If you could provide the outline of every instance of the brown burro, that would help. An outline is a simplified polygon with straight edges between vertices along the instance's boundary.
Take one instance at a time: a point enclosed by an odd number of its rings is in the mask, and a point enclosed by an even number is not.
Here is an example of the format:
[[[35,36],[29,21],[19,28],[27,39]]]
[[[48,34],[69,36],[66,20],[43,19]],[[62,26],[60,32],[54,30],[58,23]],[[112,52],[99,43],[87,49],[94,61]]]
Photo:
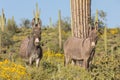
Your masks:
[[[30,65],[35,61],[36,61],[36,67],[40,66],[39,65],[39,61],[41,60],[42,56],[42,49],[40,45],[41,33],[41,31],[40,26],[41,28],[40,24],[39,19],[37,21],[39,22],[35,22],[35,18],[33,18],[32,24],[33,30],[31,36],[28,37],[23,40],[21,44],[20,49],[19,55],[26,60],[27,59],[28,60]]]
[[[73,62],[74,65],[76,61],[82,61],[82,67],[84,67],[86,69],[90,68],[89,67],[89,62],[91,57],[93,57],[93,53],[95,52],[93,52],[95,48],[97,37],[97,31],[95,30],[91,30],[93,31],[90,31],[88,38],[84,39],[79,38],[75,37],[71,37],[67,39],[67,40],[64,44],[64,51],[65,61],[65,65],[69,63],[69,62]]]

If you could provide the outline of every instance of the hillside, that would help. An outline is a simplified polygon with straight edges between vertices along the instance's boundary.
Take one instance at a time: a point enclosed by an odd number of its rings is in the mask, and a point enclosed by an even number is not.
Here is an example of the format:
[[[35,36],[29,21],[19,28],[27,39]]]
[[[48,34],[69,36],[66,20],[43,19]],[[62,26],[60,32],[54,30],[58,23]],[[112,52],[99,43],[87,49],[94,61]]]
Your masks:
[[[66,80],[97,80],[106,79],[111,80],[111,79],[115,80],[119,80],[120,74],[120,41],[119,43],[120,37],[118,36],[120,36],[119,32],[111,32],[112,29],[108,29],[107,36],[107,53],[105,52],[104,47],[104,34],[100,35],[96,48],[96,52],[93,60],[91,65],[91,69],[89,72],[78,66],[75,66],[69,65],[65,67],[64,66],[64,56],[63,51],[60,51],[58,45],[58,32],[56,27],[54,28],[43,28],[42,31],[42,36],[41,45],[43,49],[44,53],[43,52],[43,57],[40,63],[40,67],[38,68],[35,67],[35,63],[33,66],[26,66],[23,60],[19,57],[18,52],[19,54],[19,48],[22,40],[29,35],[30,35],[31,31],[31,28],[20,28],[18,33],[15,33],[13,37],[14,44],[9,47],[11,48],[7,49],[7,54],[0,54],[1,61],[3,61],[3,62],[3,64],[0,63],[1,67],[0,68],[2,68],[3,67],[4,75],[6,77],[1,77],[3,79],[8,79],[8,78],[12,79],[15,77],[10,74],[14,73],[10,71],[9,74],[6,71],[8,70],[4,69],[4,68],[8,68],[7,67],[11,69],[12,68],[8,67],[11,62],[4,62],[6,59],[9,61],[11,60],[15,65],[20,65],[24,67],[25,69],[26,74],[23,74],[24,75],[29,74],[29,76],[27,78],[31,80],[59,80],[57,79]],[[63,29],[62,34],[62,43],[71,35],[70,31],[65,32]],[[24,78],[18,78],[21,79],[26,80],[26,78],[22,77]],[[12,55],[9,55],[9,53],[12,53]],[[23,75],[21,74],[15,74],[18,75]],[[1,72],[0,76],[3,74]],[[19,66],[18,69],[20,68]]]

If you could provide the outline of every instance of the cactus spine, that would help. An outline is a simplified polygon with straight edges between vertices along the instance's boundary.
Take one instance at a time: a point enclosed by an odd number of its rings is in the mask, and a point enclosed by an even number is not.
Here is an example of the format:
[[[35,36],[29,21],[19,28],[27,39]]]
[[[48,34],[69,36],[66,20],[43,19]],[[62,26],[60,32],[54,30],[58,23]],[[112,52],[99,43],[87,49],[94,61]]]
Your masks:
[[[61,13],[60,9],[58,13],[59,21],[59,47],[61,50],[62,45],[61,32]]]

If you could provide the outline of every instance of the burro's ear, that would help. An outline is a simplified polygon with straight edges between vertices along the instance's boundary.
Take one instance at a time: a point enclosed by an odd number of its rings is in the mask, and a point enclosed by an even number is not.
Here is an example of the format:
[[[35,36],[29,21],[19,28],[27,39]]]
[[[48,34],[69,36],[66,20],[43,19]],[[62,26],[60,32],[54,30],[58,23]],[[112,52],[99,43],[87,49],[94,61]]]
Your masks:
[[[40,18],[39,17],[38,22],[39,26],[37,27],[41,28],[42,24],[42,22]]]
[[[35,18],[33,18],[31,23],[32,25],[33,28],[35,23]]]
[[[94,24],[95,30],[98,30],[98,22],[95,22],[95,26]]]

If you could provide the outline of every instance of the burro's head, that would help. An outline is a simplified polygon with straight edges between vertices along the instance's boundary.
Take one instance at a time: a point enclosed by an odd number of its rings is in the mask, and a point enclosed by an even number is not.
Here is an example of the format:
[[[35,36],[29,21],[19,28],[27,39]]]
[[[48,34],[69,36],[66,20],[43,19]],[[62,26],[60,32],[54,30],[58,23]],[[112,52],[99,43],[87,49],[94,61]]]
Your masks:
[[[38,18],[33,18],[32,23],[32,36],[33,34],[34,43],[36,46],[39,45],[41,38],[41,20]]]
[[[89,33],[89,37],[91,42],[91,46],[95,47],[97,40],[98,35],[97,34],[97,30],[96,29],[92,29]]]

